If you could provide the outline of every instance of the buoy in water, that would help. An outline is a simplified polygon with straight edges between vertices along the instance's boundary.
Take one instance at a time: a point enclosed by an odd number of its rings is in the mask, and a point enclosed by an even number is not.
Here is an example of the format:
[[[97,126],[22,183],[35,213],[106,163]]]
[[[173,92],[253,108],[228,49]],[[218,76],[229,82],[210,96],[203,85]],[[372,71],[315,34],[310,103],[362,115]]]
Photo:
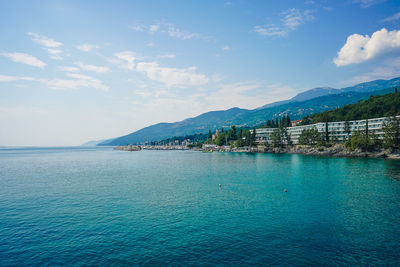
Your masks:
[[[221,188],[221,184],[219,184],[220,189]]]
[[[284,189],[284,192],[287,192],[287,189]]]

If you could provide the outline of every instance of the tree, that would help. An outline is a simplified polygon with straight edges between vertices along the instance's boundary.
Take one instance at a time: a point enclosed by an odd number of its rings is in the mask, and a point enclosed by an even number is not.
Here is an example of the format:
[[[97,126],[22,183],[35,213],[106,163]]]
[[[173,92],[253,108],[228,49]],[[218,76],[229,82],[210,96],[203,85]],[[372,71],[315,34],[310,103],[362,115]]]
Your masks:
[[[310,128],[312,129],[304,129],[301,134],[299,138],[299,144],[304,145],[315,145],[323,140],[320,132],[315,128]]]
[[[274,132],[272,132],[270,137],[272,142],[273,147],[282,147],[283,143],[282,142],[281,133],[281,129],[279,128],[277,128],[272,131]]]
[[[218,136],[215,140],[215,144],[219,146],[225,145],[226,143],[226,133],[224,132],[220,132],[220,134]]]
[[[290,146],[293,144],[291,138],[291,137],[287,130],[287,127],[285,127],[281,126],[280,128],[279,126],[281,137],[282,143],[287,145]]]
[[[281,119],[281,125],[279,126],[283,127],[286,127],[287,125],[286,116],[283,116]]]
[[[234,124],[232,127],[231,125],[231,129],[232,131],[231,136],[230,136],[232,140],[236,140],[237,139],[236,134],[236,127]]]
[[[366,151],[368,147],[368,139],[363,131],[355,131],[349,139],[345,144],[345,146],[351,150],[361,149],[364,151]]]
[[[287,116],[287,126],[289,127],[293,126],[291,124],[291,120],[288,114]]]
[[[301,120],[300,125],[308,125],[312,124],[313,120],[309,117],[311,116],[307,116],[305,117]]]
[[[212,139],[212,135],[211,130],[209,130],[208,135],[208,139]]]
[[[254,146],[256,143],[256,128],[254,127],[252,132],[251,135],[250,146]]]
[[[350,122],[347,120],[346,119],[344,126],[344,131],[347,135],[347,141],[349,138],[349,136],[351,132],[350,126]]]
[[[399,149],[400,147],[400,118],[393,116],[383,123],[383,128],[385,136],[384,139],[384,143],[385,147],[395,149]]]

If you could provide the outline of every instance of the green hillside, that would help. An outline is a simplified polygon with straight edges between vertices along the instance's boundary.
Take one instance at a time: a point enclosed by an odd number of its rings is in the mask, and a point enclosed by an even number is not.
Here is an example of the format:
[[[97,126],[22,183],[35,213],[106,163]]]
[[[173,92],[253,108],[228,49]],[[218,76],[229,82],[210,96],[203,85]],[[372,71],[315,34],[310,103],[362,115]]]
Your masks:
[[[208,133],[208,129],[214,131],[218,128],[234,125],[245,127],[250,127],[262,124],[268,120],[288,114],[293,119],[300,119],[307,115],[337,108],[347,104],[355,103],[361,100],[367,99],[372,95],[383,95],[393,90],[391,89],[385,89],[385,90],[369,92],[349,92],[323,96],[301,102],[293,102],[273,107],[263,109],[249,110],[235,108],[224,111],[215,111],[206,113],[196,117],[173,123],[161,123],[147,127],[132,133],[115,139],[110,142],[105,142],[98,145],[123,145],[162,140],[175,136],[182,136],[200,133]]]
[[[393,93],[382,95],[370,96],[369,99],[362,100],[355,104],[350,104],[334,110],[327,111],[309,116],[310,119],[314,122],[334,121],[357,120],[371,118],[384,117],[396,115],[400,115],[400,93],[395,93],[393,88],[391,89]]]

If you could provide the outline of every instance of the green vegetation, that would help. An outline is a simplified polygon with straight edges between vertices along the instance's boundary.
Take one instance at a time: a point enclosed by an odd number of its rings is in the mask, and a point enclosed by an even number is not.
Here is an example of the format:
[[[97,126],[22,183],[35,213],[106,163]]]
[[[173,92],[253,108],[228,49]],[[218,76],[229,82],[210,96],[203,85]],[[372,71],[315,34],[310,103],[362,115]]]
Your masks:
[[[384,95],[378,96],[371,96],[366,100],[362,100],[355,104],[346,105],[341,108],[320,113],[311,115],[304,118],[304,124],[308,124],[313,123],[331,121],[342,121],[357,120],[381,117],[387,117],[396,115],[400,114],[400,94],[395,92]],[[397,89],[392,89],[393,92]]]
[[[400,95],[395,87],[394,92],[381,96],[372,96],[367,100],[360,101],[356,104],[347,105],[341,108],[308,116],[303,119],[302,124],[305,125],[313,123],[324,122],[345,121],[344,131],[347,135],[347,140],[345,144],[348,149],[353,150],[359,149],[363,151],[371,151],[379,149],[383,147],[391,149],[400,149],[400,119],[395,116],[400,114]],[[329,145],[329,141],[334,142],[339,142],[336,140],[329,140],[327,128],[325,132],[326,137],[322,137],[320,132],[319,134],[316,129],[312,129],[303,131],[299,139],[299,144],[311,145],[322,144],[325,140],[325,145]],[[368,118],[389,117],[391,118],[383,124],[383,129],[385,136],[382,143],[375,134],[369,130],[368,123]],[[350,120],[361,120],[366,119],[366,125],[365,130],[354,132],[350,138]]]
[[[189,148],[202,148],[203,143],[193,143],[195,144],[190,144],[186,146]]]
[[[291,120],[289,115],[287,115],[280,118],[273,119],[271,120],[267,120],[267,122],[264,126],[264,127],[269,128],[288,127],[292,126],[291,125]]]
[[[208,136],[207,134],[192,134],[194,135],[189,135],[174,137],[165,139],[158,141],[154,141],[149,144],[154,145],[166,145],[172,143],[176,143],[180,144],[185,140],[192,143],[197,143],[201,144],[205,142],[207,140]]]
[[[325,123],[325,131],[320,132],[315,128],[307,129],[303,130],[299,138],[299,145],[322,146],[329,146],[342,141],[348,149],[353,150],[372,151],[384,148],[394,149],[396,150],[400,149],[400,119],[393,116],[400,114],[400,94],[396,92],[380,96],[371,96],[369,99],[360,101],[356,104],[347,105],[341,108],[307,116],[303,119],[302,124],[308,124],[320,122]],[[256,139],[255,128],[230,126],[232,128],[222,128],[213,132],[210,129],[207,134],[196,134],[170,138],[151,143],[155,145],[166,144],[180,144],[184,141],[191,143],[189,147],[200,147],[204,144],[214,144],[220,146],[243,147],[250,147],[256,145],[255,141]],[[292,146],[292,142],[290,134],[288,134],[287,127],[291,126],[291,117],[287,114],[280,118],[276,118],[268,121],[261,127],[275,128],[271,134],[271,147],[279,147]],[[385,135],[384,140],[380,140],[374,132],[369,130],[368,118],[389,117],[391,118],[383,124],[383,130]],[[347,135],[343,140],[339,140],[329,135],[328,122],[345,121],[344,131]],[[366,118],[366,125],[364,130],[355,132],[350,136],[351,133],[350,120],[361,120]]]
[[[302,145],[315,145],[320,143],[323,141],[323,137],[319,131],[318,133],[318,130],[314,128],[310,129],[304,129],[301,134],[299,138],[299,144]]]
[[[230,146],[235,147],[254,146],[255,144],[255,130],[254,128],[251,132],[249,129],[241,128],[237,129],[236,126],[233,126],[225,132],[223,127],[220,131],[216,132],[214,136],[215,138],[214,140],[209,138],[206,142],[206,143],[211,144],[215,144],[219,146]]]
[[[379,140],[375,134],[371,133],[366,134],[366,131],[358,131],[353,133],[353,134],[345,144],[346,147],[351,150],[361,149],[363,151],[372,151],[380,149],[382,146],[382,140]]]
[[[388,89],[375,91],[392,86],[396,82],[398,83],[400,79],[384,83],[388,87],[383,87],[382,81],[374,81],[367,89],[358,85],[355,87],[343,89],[343,93],[322,96],[302,101],[285,102],[281,104],[258,109],[250,110],[235,108],[223,111],[214,111],[202,114],[196,117],[173,123],[159,123],[139,130],[130,134],[102,142],[98,145],[123,145],[144,143],[147,140],[161,140],[176,136],[183,136],[198,133],[203,133],[207,134],[209,128],[213,131],[225,125],[238,125],[251,127],[268,123],[267,119],[275,118],[284,114],[289,114],[291,119],[299,119],[303,118],[307,115],[333,109],[348,104],[356,103],[357,101],[367,99],[372,95],[382,95],[394,90]],[[359,89],[363,92],[354,92]]]
[[[383,127],[385,134],[384,142],[384,146],[387,148],[394,149],[400,149],[400,119],[393,116],[386,122],[385,122]]]

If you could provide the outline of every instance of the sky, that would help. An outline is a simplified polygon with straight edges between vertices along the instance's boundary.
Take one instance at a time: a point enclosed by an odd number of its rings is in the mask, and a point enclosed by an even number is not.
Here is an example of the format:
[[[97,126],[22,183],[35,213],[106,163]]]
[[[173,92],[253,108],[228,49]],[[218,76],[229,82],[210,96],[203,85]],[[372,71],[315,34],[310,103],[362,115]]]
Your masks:
[[[301,92],[312,88],[326,86],[340,88],[376,79],[388,79],[400,76],[400,2],[396,0],[274,0],[264,1],[237,0],[106,1],[42,0],[32,1],[0,0],[0,146],[75,146],[91,140],[100,140],[124,135],[159,122],[174,122],[210,111],[237,107],[251,109],[273,102],[290,98]]]

